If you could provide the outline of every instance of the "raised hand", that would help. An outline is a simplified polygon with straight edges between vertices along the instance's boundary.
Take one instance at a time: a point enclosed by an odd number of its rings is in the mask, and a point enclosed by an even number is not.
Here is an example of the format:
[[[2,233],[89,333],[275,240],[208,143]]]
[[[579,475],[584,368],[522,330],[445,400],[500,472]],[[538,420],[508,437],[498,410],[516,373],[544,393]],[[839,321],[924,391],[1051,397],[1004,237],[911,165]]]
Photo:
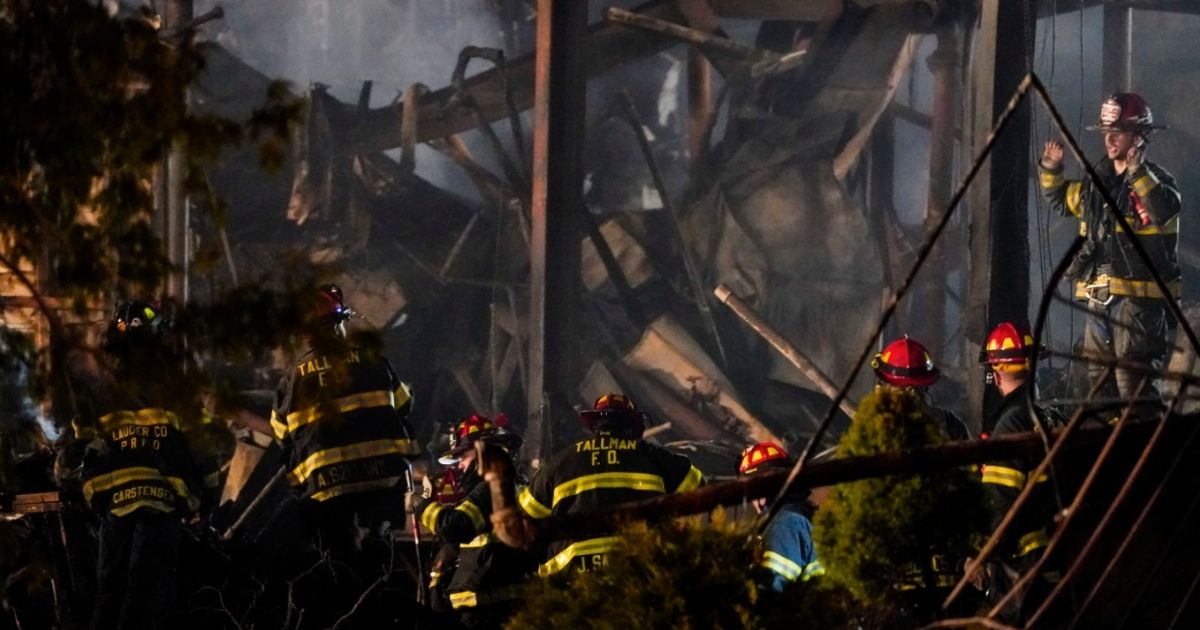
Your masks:
[[[1057,168],[1062,162],[1064,155],[1064,147],[1062,143],[1054,140],[1050,140],[1045,143],[1042,158],[1041,157],[1042,166],[1052,170]]]
[[[1142,165],[1143,156],[1144,154],[1143,147],[1135,144],[1128,149],[1125,158],[1126,169],[1131,172],[1137,171]]]

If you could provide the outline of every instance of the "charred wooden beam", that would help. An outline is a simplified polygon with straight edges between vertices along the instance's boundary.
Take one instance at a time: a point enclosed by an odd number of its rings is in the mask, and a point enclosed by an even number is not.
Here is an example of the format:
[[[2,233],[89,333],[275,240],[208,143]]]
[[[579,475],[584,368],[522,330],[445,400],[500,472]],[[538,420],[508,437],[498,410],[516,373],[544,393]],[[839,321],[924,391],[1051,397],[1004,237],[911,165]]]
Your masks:
[[[582,189],[583,183],[582,150],[586,127],[585,52],[587,45],[587,0],[538,0],[537,17],[536,83],[533,122],[534,128],[532,170],[532,217],[530,255],[530,335],[527,389],[528,419],[525,452],[531,463],[540,461],[547,451],[548,401],[551,392],[571,392],[578,381],[578,300],[581,282]]]
[[[879,100],[879,106],[870,113],[866,122],[861,126],[835,159],[833,164],[835,177],[842,180],[854,165],[873,134],[876,125],[892,100],[895,93],[912,62],[921,43],[921,36],[915,34],[909,36],[899,52],[888,76],[884,93]]]
[[[407,173],[412,173],[415,168],[415,148],[419,126],[419,117],[420,111],[417,105],[422,97],[429,92],[425,84],[415,83],[403,94],[403,106],[401,114],[401,157],[399,163],[401,170]],[[366,108],[362,108],[364,112]]]
[[[663,388],[644,376],[636,370],[626,366],[619,362],[614,362],[608,366],[621,382],[631,388],[638,401],[645,401],[645,405],[661,410],[667,419],[678,426],[677,431],[683,436],[697,440],[727,443],[734,439],[732,435],[710,422]]]
[[[713,88],[712,65],[694,49],[689,51],[687,71],[688,127],[688,147],[693,173],[698,172],[698,167],[702,162],[706,150],[709,122],[715,108]]]
[[[693,301],[696,305],[703,324],[716,350],[722,368],[727,370],[728,360],[709,303],[709,299],[704,287],[699,267],[688,247],[681,217],[672,200],[655,157],[643,123],[630,94],[623,90],[620,99],[623,115],[633,131],[663,207],[669,217],[679,249],[680,259],[691,288]]]
[[[471,92],[480,116],[489,121],[501,120],[510,114],[503,87],[506,81],[513,96],[513,105],[519,112],[534,107],[535,54],[527,54],[511,61],[502,69],[496,68],[466,78],[464,85]],[[601,23],[588,30],[581,45],[584,51],[580,70],[582,79],[598,76],[629,62],[656,54],[672,46],[673,42],[621,27]],[[369,111],[354,121],[349,129],[342,130],[345,135],[343,146],[346,152],[373,152],[399,147],[401,142],[399,104]],[[452,86],[434,91],[421,101],[419,142],[440,138],[473,129],[478,125],[474,112],[448,107],[455,90]],[[674,21],[683,20],[674,0],[652,0],[635,8],[640,13]]]
[[[646,315],[623,270],[602,232],[597,219],[587,207],[581,205],[580,209],[586,234],[594,247],[609,278],[613,285],[624,308],[634,325],[641,329],[649,325],[650,320]]]
[[[782,55],[774,52],[759,49],[736,42],[722,35],[690,28],[674,22],[625,10],[618,7],[611,7],[605,11],[605,19],[609,22],[640,30],[694,46],[716,61],[724,56],[741,60],[740,70],[751,77],[763,76],[787,71],[797,67],[807,59],[807,51],[796,51]]]
[[[1029,271],[1028,192],[1031,124],[1030,106],[1025,102],[1014,116],[1010,132],[997,139],[987,169],[970,189],[968,237],[971,244],[968,271],[966,305],[963,315],[963,357],[973,356],[992,327],[1002,321],[1027,322],[1029,306]],[[1026,14],[1021,4],[999,0],[984,0],[981,4],[980,26],[975,38],[972,109],[970,144],[976,147],[986,145],[995,118],[1006,108],[1009,97],[1026,73],[1025,64],[1011,61],[1024,59],[1036,17]],[[983,366],[968,361],[968,418],[985,419],[1000,401],[996,390],[984,386]],[[990,427],[971,426],[973,432]]]
[[[818,21],[832,9],[840,9],[845,0],[710,0],[714,10],[720,17],[750,19],[800,21]]]
[[[726,286],[721,284],[715,289],[714,293],[718,299],[732,310],[749,326],[806,376],[823,393],[833,401],[837,396],[837,386],[825,373],[769,324]],[[854,417],[855,409],[853,402],[843,399],[838,407],[849,417]]]
[[[934,79],[930,135],[929,182],[924,230],[927,234],[940,222],[954,190],[954,160],[956,116],[959,100],[959,86],[958,82],[961,54],[957,24],[947,23],[939,31],[937,36],[938,46],[926,61]],[[922,312],[921,322],[917,325],[922,339],[934,357],[944,358],[947,288],[948,284],[945,243],[931,255],[919,293],[914,297],[913,304],[919,304]]]

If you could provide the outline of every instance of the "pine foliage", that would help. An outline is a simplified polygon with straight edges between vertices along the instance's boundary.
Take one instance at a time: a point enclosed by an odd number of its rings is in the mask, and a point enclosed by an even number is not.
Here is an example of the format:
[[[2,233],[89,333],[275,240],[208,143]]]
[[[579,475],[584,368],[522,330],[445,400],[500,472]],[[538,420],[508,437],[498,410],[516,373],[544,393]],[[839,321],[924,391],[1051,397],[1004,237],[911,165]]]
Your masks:
[[[718,511],[711,525],[694,522],[673,522],[656,525],[634,523],[624,528],[622,546],[610,555],[604,571],[581,573],[567,571],[547,579],[535,579],[529,586],[524,608],[508,623],[509,628],[547,627],[628,630],[632,628],[761,628],[760,613],[754,608],[761,597],[750,572],[754,544],[745,525],[731,523]]]
[[[897,599],[895,586],[918,575],[928,584],[931,559],[935,554],[952,559],[969,555],[971,535],[985,527],[987,515],[981,487],[969,469],[955,469],[939,473],[920,475],[899,475],[868,479],[836,486],[814,520],[814,539],[827,573],[824,580],[829,586],[843,587],[864,605],[883,606]],[[924,402],[912,391],[883,388],[862,399],[851,427],[841,439],[837,457],[864,456],[912,449],[945,441],[940,428],[927,412]]]

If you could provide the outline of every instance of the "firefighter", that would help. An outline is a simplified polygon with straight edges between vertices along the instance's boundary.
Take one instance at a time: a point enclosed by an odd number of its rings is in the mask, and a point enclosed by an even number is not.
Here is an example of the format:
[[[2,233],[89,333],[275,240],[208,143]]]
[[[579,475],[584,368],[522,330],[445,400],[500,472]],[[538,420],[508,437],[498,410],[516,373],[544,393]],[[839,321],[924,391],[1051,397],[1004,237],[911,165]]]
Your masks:
[[[581,420],[593,437],[574,442],[555,455],[536,473],[529,486],[519,493],[518,503],[525,516],[536,520],[552,516],[600,511],[619,504],[671,493],[681,493],[696,489],[702,481],[702,474],[687,458],[641,440],[649,415],[637,410],[633,401],[621,394],[611,393],[597,398],[592,409],[580,412]],[[588,571],[603,568],[608,553],[618,545],[619,537],[609,534],[578,540],[562,539],[549,541],[546,560],[538,569],[539,576],[550,576],[566,570]]]
[[[905,336],[890,343],[870,362],[877,378],[877,387],[889,387],[914,390],[922,402],[928,414],[943,428],[944,436],[948,441],[969,440],[969,432],[963,421],[954,412],[931,405],[928,388],[940,378],[940,371],[934,364],[931,356],[924,345]]]
[[[173,349],[167,337],[168,319],[157,302],[138,300],[119,303],[104,335],[102,347],[112,358],[111,382],[104,384],[82,407],[87,410],[72,422],[73,441],[62,454],[61,469],[67,479],[79,475],[85,500],[100,516],[97,594],[90,625],[93,630],[133,628],[165,628],[176,585],[175,578],[183,520],[212,505],[218,480],[214,458],[199,437],[207,418],[201,407],[194,375],[185,368],[183,355]]]
[[[479,441],[497,445],[512,457],[521,444],[521,437],[507,428],[507,417],[500,413],[495,420],[479,415],[472,415],[457,422],[451,435],[451,450],[440,461],[455,462],[464,476],[461,487],[467,489],[466,498],[451,507],[441,501],[427,500],[417,510],[423,525],[436,533],[445,541],[458,547],[458,563],[446,586],[450,605],[459,614],[462,625],[469,628],[501,628],[517,607],[519,591],[523,582],[537,567],[536,560],[530,553],[500,543],[493,534],[490,519],[492,512],[491,489],[482,480],[475,467],[475,443]]]
[[[798,581],[802,582],[824,574],[825,570],[817,556],[812,537],[812,517],[816,507],[809,499],[809,489],[793,490],[784,497],[778,511],[768,524],[762,536],[762,556],[759,566],[766,570],[765,585],[775,592],[782,592],[787,586]],[[749,476],[765,471],[791,468],[793,463],[781,446],[772,442],[762,442],[747,448],[742,454],[738,470],[739,474]],[[752,505],[758,513],[762,513],[768,501],[764,498],[753,499]]]
[[[1054,495],[1054,484],[1046,473],[1031,479],[1041,457],[1021,457],[985,463],[982,469],[982,480],[992,508],[992,529],[996,528],[1024,488],[1033,485],[1033,493],[997,549],[989,568],[988,596],[995,602],[1007,592],[1010,586],[1036,562],[1047,543],[1053,527],[1057,504]],[[980,358],[991,370],[993,384],[1003,396],[992,435],[997,436],[1038,431],[1043,423],[1035,422],[1027,403],[1028,389],[1034,386],[1029,366],[1034,350],[1034,341],[1029,331],[1007,322],[998,325],[990,334]],[[1004,614],[1014,621],[1020,621],[1034,610],[1058,576],[1052,571],[1044,571]]]
[[[338,566],[350,567],[351,575],[367,585],[391,569],[391,525],[402,526],[410,460],[420,455],[416,442],[412,440],[406,418],[412,404],[412,395],[377,349],[356,346],[346,339],[345,322],[352,316],[339,287],[328,283],[315,292],[308,317],[309,350],[281,381],[271,418],[272,429],[283,447],[287,478],[301,498],[301,511],[319,549],[328,552]]]
[[[449,598],[447,587],[458,565],[459,555],[459,544],[443,541],[432,561],[430,566],[428,588],[430,595],[430,607],[433,613],[447,617],[452,616],[453,610]],[[453,508],[466,497],[462,476],[456,468],[448,468],[434,479],[426,476],[427,488],[423,493],[423,498],[429,499],[444,507]],[[414,510],[418,516],[427,505],[422,504]]]
[[[1159,371],[1166,363],[1175,323],[1165,301],[1179,299],[1180,273],[1176,250],[1181,198],[1174,178],[1159,165],[1144,158],[1151,132],[1164,127],[1155,124],[1146,101],[1134,93],[1116,93],[1104,100],[1098,121],[1087,129],[1104,133],[1106,156],[1095,164],[1103,182],[1117,204],[1119,210],[1147,250],[1150,262],[1171,288],[1165,295],[1153,280],[1148,266],[1137,254],[1123,228],[1112,219],[1102,197],[1089,180],[1067,180],[1063,173],[1064,145],[1054,140],[1046,142],[1039,164],[1041,190],[1048,203],[1063,216],[1072,215],[1080,221],[1080,233],[1088,239],[1067,274],[1076,281],[1075,299],[1086,300],[1090,312],[1083,340],[1084,353],[1103,359],[1137,362]],[[1105,393],[1132,399],[1143,372],[1116,366],[1114,381],[1106,382]],[[1105,364],[1089,364],[1089,378],[1094,382],[1102,376]],[[1150,382],[1142,395],[1158,398],[1158,384]]]

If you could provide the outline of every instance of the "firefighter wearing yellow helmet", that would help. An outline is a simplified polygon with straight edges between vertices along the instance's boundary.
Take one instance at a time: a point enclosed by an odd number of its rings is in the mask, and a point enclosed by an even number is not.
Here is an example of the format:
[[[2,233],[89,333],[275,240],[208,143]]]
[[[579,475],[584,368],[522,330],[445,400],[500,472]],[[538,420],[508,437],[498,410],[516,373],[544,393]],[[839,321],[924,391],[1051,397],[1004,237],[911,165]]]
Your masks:
[[[1021,576],[1037,561],[1048,542],[1053,526],[1057,504],[1053,494],[1054,484],[1048,474],[1034,475],[1041,457],[1018,457],[989,462],[981,467],[982,480],[991,505],[993,530],[999,524],[1024,488],[1032,486],[1032,494],[996,551],[989,567],[988,597],[995,602],[1005,595],[1017,577]],[[995,327],[987,339],[979,360],[990,369],[992,384],[1004,395],[991,435],[998,436],[1038,431],[1046,422],[1035,422],[1028,404],[1029,388],[1034,387],[1030,366],[1035,348],[1034,339],[1028,329],[1009,322],[1004,322]],[[1033,581],[1032,585],[1016,598],[1002,614],[1012,622],[1019,622],[1033,612],[1025,603],[1039,604],[1056,576],[1053,572],[1047,572]]]
[[[824,574],[825,570],[817,556],[812,537],[812,517],[816,507],[809,500],[808,489],[798,489],[783,498],[778,510],[762,533],[762,554],[758,564],[764,571],[763,581],[767,587],[780,593],[789,585],[796,582],[803,582]],[[749,447],[743,452],[738,470],[741,475],[750,476],[773,470],[785,470],[791,467],[792,461],[781,446],[773,442],[762,442]],[[760,513],[766,508],[766,498],[753,500],[754,509]]]

